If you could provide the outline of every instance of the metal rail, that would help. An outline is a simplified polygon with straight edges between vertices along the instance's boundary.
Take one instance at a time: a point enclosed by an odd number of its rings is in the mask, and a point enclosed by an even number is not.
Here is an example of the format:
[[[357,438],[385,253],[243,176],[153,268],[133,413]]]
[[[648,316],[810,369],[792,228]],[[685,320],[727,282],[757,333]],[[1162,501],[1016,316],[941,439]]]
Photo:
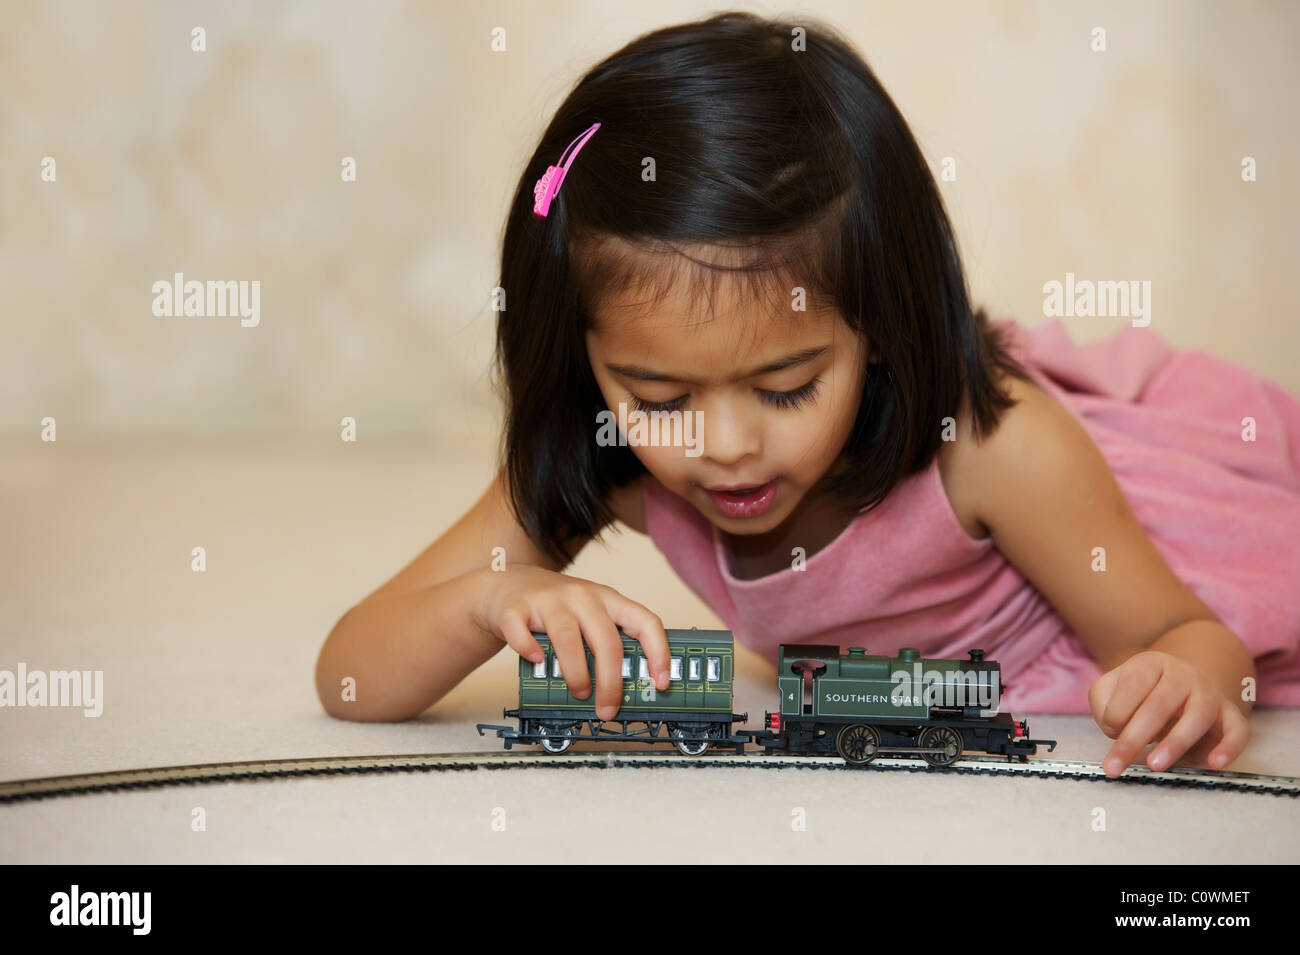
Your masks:
[[[324,757],[220,763],[139,769],[0,782],[0,804],[64,796],[167,786],[319,775],[397,772],[504,770],[531,768],[665,768],[798,769],[853,772],[906,771],[940,774],[1020,775],[1132,784],[1164,785],[1300,796],[1300,778],[1176,767],[1158,772],[1139,766],[1129,767],[1119,778],[1111,780],[1097,763],[1049,758],[1031,758],[1024,763],[991,756],[964,756],[949,767],[934,767],[915,759],[879,757],[866,766],[855,767],[834,756],[803,756],[772,753],[712,754],[690,757],[671,752],[586,751],[562,754],[503,752]]]

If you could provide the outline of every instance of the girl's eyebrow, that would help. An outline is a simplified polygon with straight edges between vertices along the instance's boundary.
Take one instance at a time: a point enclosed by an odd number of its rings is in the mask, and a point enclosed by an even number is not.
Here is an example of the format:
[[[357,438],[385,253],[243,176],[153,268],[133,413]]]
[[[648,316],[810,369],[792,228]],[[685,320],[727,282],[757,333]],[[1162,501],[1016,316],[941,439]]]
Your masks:
[[[831,346],[823,345],[802,350],[737,376],[734,380],[742,380],[808,363],[829,350]],[[695,385],[700,383],[687,378],[669,374],[662,374],[640,365],[626,365],[606,363],[606,368],[612,372],[627,378],[642,381],[667,381]]]

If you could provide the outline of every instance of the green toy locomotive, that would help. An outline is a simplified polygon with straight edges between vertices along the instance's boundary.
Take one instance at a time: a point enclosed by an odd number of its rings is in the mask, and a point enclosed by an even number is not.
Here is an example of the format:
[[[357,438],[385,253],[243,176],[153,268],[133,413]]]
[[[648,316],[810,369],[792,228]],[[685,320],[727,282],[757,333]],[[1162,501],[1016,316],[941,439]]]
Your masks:
[[[766,750],[840,756],[853,765],[863,765],[882,753],[919,756],[935,766],[948,766],[967,750],[1019,758],[1024,762],[1042,744],[1054,749],[1057,741],[1028,739],[1028,724],[998,710],[1002,690],[999,663],[985,660],[982,650],[969,650],[969,660],[922,659],[918,650],[903,647],[897,657],[871,656],[858,646],[841,655],[839,647],[820,645],[784,645],[780,647],[778,670],[779,711],[765,713],[765,731],[747,734]]]
[[[652,744],[670,742],[684,755],[698,756],[715,746],[742,753],[747,742],[766,751],[813,755],[838,755],[851,765],[865,765],[881,754],[918,755],[934,766],[948,766],[969,750],[1025,760],[1042,744],[1054,749],[1057,741],[1028,739],[1028,724],[1000,711],[1000,664],[984,659],[983,650],[969,650],[969,660],[922,659],[916,649],[903,648],[896,657],[869,655],[859,646],[841,654],[839,647],[823,645],[782,645],[778,665],[779,710],[765,714],[764,730],[735,729],[748,715],[733,713],[734,640],[729,630],[667,630],[671,664],[669,688],[657,691],[639,644],[623,632],[622,702],[615,720],[600,720],[595,714],[595,694],[581,701],[570,694],[546,634],[533,633],[546,654],[542,664],[520,659],[518,708],[504,710],[505,717],[518,719],[518,727],[478,724],[478,733],[495,730],[508,750],[514,743],[537,744],[550,753],[563,753],[578,739],[612,740]],[[586,651],[589,673],[593,657]]]

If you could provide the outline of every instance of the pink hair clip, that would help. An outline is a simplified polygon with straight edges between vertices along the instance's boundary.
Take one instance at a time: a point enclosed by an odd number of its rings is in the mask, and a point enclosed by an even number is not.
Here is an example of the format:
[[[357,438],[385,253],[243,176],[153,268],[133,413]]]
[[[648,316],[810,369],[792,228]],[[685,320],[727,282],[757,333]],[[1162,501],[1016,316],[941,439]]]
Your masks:
[[[548,215],[550,204],[557,194],[570,166],[577,154],[595,132],[599,129],[601,125],[598,121],[577,137],[566,149],[560,158],[561,166],[551,165],[538,180],[534,188],[534,213],[544,217]],[[564,156],[568,156],[567,162]]]

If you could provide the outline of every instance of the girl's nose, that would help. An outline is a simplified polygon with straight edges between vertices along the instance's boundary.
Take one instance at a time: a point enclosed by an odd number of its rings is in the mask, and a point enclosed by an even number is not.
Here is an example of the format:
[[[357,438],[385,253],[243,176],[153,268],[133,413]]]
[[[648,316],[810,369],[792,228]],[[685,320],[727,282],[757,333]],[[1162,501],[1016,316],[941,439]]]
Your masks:
[[[760,456],[762,451],[761,426],[757,416],[739,411],[733,404],[718,400],[702,410],[701,433],[702,456],[723,467],[735,464],[747,458]]]

